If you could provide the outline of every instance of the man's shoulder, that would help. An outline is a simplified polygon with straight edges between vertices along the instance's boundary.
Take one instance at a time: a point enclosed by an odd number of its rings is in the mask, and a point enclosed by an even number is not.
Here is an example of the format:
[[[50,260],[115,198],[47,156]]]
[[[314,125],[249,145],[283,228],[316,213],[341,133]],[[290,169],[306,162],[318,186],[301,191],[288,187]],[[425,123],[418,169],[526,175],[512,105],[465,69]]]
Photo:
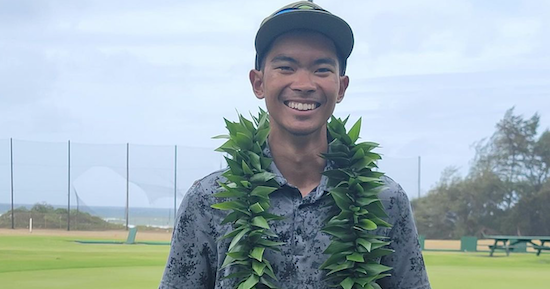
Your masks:
[[[408,203],[408,197],[403,188],[394,180],[390,177],[385,175],[381,177],[381,179],[384,184],[384,189],[380,192],[379,197],[379,198],[383,200],[386,199],[386,200],[394,198],[403,199],[407,201]]]
[[[387,176],[383,176],[382,180],[384,184],[384,188],[379,194],[379,198],[382,202],[387,212],[391,219],[396,219],[400,216],[407,215],[410,211],[410,202],[408,197],[406,193],[402,187],[395,181],[391,178]]]
[[[220,182],[225,182],[226,178],[222,174],[228,169],[220,169],[209,174],[197,180],[195,180],[188,193],[201,193],[212,194],[216,192],[220,189]]]

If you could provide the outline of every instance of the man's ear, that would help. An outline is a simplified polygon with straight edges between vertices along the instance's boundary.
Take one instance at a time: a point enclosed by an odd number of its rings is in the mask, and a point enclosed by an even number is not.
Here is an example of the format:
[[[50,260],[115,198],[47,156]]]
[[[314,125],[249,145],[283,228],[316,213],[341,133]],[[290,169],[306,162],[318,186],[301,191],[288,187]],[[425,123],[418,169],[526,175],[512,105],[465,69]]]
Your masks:
[[[341,76],[339,80],[340,81],[340,85],[338,93],[337,103],[340,103],[343,99],[345,95],[345,93],[349,84],[349,77],[346,75],[342,76]]]
[[[263,72],[258,70],[252,69],[249,74],[249,77],[252,88],[254,93],[258,99],[262,99],[266,96],[264,95],[263,78]]]

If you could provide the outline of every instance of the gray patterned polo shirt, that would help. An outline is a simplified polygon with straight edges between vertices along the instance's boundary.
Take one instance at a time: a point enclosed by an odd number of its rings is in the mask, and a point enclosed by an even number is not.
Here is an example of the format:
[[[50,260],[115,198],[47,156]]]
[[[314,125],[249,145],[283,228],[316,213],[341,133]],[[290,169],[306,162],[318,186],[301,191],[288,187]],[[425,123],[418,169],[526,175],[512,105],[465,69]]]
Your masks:
[[[231,240],[227,239],[217,243],[218,238],[232,231],[230,224],[220,225],[227,212],[211,208],[211,205],[220,201],[212,195],[221,189],[217,182],[225,180],[221,175],[224,171],[217,171],[194,183],[184,198],[179,209],[172,238],[172,243],[166,266],[159,289],[201,289],[205,288],[226,289],[234,288],[236,280],[222,278],[232,273],[231,267],[219,271]],[[318,269],[328,256],[322,253],[330,243],[330,236],[320,231],[329,210],[322,197],[327,191],[327,178],[323,176],[319,186],[304,198],[297,188],[288,183],[272,162],[271,170],[282,187],[270,195],[272,207],[269,212],[286,217],[284,220],[271,222],[270,227],[278,236],[278,241],[285,242],[280,252],[266,250],[264,255],[270,262],[278,279],[278,287],[282,289],[321,289],[329,288],[323,280],[326,272]],[[394,226],[390,228],[378,228],[377,234],[390,237],[391,241],[390,249],[395,249],[394,253],[381,259],[382,264],[393,267],[392,276],[377,281],[383,289],[431,289],[427,275],[408,198],[403,189],[390,178],[384,177],[386,188],[379,196],[389,216],[388,222]]]

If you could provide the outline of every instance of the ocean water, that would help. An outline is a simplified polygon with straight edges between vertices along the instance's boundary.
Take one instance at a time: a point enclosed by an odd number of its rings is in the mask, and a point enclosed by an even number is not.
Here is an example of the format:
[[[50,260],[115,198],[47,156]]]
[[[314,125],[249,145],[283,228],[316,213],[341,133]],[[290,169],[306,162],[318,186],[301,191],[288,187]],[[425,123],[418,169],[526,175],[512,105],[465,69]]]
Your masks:
[[[174,212],[173,208],[155,208],[129,207],[129,224],[135,226],[148,226],[164,228],[169,228],[173,227],[174,221]],[[126,211],[124,207],[91,206],[82,207],[77,209],[80,211],[89,213],[92,215],[100,217],[106,221],[111,223],[122,224],[126,224]],[[11,204],[6,204],[0,203],[0,215],[9,212],[11,208]],[[34,206],[29,204],[14,204],[14,208],[24,207],[30,210]],[[67,208],[67,206],[57,205],[51,205],[55,208]],[[77,210],[76,206],[72,206],[71,211]]]

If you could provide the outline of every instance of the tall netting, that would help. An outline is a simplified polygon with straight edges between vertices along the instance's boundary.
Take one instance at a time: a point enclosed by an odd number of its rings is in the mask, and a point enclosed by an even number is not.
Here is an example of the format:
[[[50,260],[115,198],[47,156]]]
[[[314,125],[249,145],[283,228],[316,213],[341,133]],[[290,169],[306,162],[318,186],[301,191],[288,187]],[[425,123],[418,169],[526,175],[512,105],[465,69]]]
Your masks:
[[[10,178],[11,174],[10,170],[10,145],[9,140],[5,139],[0,139],[0,228],[11,228],[11,215],[9,212],[11,209],[10,202],[11,204],[11,182]]]
[[[401,185],[409,197],[409,199],[417,198],[418,194],[418,157],[395,157],[383,155],[381,160],[379,162],[379,169],[383,172],[388,176]]]
[[[195,181],[213,172],[227,167],[222,154],[210,148],[183,146],[154,146],[126,144],[105,145],[62,142],[53,143],[13,140],[13,162],[14,228],[29,228],[31,218],[33,228],[84,230],[99,230],[124,229],[128,226],[140,226],[144,229],[163,229],[172,228],[177,209],[184,195]],[[379,162],[380,169],[403,186],[411,198],[416,197],[418,192],[418,157],[402,158],[383,156],[383,160]],[[12,228],[11,195],[11,161],[10,140],[0,140],[0,228]]]
[[[129,222],[132,224],[152,227],[169,228],[173,226],[173,202],[176,191],[175,171],[176,151],[175,146],[158,146],[130,145],[129,154],[129,180],[131,181]]]
[[[181,203],[181,198],[193,184],[196,181],[215,171],[225,168],[226,164],[222,153],[214,151],[214,148],[204,148],[194,147],[178,146],[178,169],[177,173],[178,179],[178,191],[182,193],[177,195],[177,204]]]
[[[70,176],[71,198],[70,202],[71,216],[71,229],[79,230],[106,229],[118,229],[125,228],[127,184],[126,178],[127,166],[127,144],[114,144],[110,145],[94,144],[71,143],[70,148]]]
[[[67,143],[54,143],[13,140],[13,186],[14,224],[15,228],[28,228],[32,222],[34,228],[46,228],[61,229],[66,227],[67,221],[67,210],[62,208],[66,203],[68,191],[67,174]],[[10,178],[11,171],[9,169],[6,177]],[[55,212],[57,209],[57,213],[48,214],[49,211]],[[2,218],[3,225],[5,218]]]

